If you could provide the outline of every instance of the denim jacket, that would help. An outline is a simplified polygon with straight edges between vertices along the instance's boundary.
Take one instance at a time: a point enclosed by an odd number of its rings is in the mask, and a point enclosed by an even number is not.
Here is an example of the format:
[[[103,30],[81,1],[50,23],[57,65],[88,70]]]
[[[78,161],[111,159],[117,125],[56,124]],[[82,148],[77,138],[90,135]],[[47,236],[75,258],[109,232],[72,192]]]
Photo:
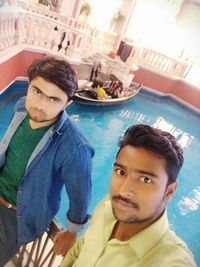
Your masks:
[[[63,111],[58,121],[50,127],[38,144],[32,154],[28,162],[17,193],[17,210],[18,240],[19,244],[24,244],[29,242],[42,235],[56,214],[59,208],[61,196],[61,191],[64,184],[69,200],[69,208],[67,212],[68,228],[69,231],[79,231],[88,218],[87,210],[91,195],[91,182],[92,160],[94,153],[93,149],[75,125],[70,119],[65,111]],[[5,155],[11,139],[16,130],[27,114],[25,107],[25,98],[21,98],[16,105],[16,110],[8,129],[0,144],[0,168],[4,163]]]

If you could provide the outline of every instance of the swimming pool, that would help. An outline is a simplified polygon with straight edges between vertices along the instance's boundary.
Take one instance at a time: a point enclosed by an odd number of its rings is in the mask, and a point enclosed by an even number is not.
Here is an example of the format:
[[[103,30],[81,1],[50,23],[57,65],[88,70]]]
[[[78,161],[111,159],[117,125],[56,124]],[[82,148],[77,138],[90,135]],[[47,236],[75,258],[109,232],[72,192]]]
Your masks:
[[[200,266],[200,211],[200,170],[199,166],[200,158],[200,117],[198,112],[189,109],[169,97],[159,97],[145,89],[143,89],[136,97],[125,104],[113,107],[89,107],[73,103],[68,109],[69,115],[73,118],[84,134],[93,145],[96,151],[94,159],[93,182],[92,200],[90,207],[90,213],[99,200],[108,193],[109,183],[113,163],[117,149],[117,144],[119,136],[132,124],[143,123],[158,127],[173,133],[184,148],[185,162],[179,177],[179,187],[172,201],[168,206],[168,211],[170,223],[179,236],[185,240],[195,256],[198,266]],[[9,122],[14,104],[19,97],[25,94],[26,82],[15,82],[4,94],[0,96],[0,137],[1,139]],[[66,201],[63,197],[60,211],[57,216],[63,225],[65,225]],[[66,192],[62,191],[64,196]]]

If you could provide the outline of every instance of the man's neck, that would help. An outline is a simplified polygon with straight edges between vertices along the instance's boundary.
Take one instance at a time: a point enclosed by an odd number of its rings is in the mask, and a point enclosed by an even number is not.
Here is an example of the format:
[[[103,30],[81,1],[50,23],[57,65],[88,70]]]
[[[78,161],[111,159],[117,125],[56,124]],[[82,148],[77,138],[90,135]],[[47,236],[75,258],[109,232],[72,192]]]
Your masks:
[[[55,120],[48,121],[42,122],[36,122],[30,119],[29,118],[29,123],[31,128],[34,129],[40,128],[52,125],[57,119],[56,117]]]
[[[114,227],[112,232],[110,240],[111,239],[117,239],[121,241],[125,241],[128,240],[146,228],[154,222],[155,221],[149,221],[148,219],[148,221],[140,223],[126,223],[118,221],[116,223]]]
[[[123,241],[129,240],[131,238],[136,234],[144,228],[140,229],[134,224],[130,224],[124,223],[117,221],[113,229],[112,234],[110,239],[117,239]]]

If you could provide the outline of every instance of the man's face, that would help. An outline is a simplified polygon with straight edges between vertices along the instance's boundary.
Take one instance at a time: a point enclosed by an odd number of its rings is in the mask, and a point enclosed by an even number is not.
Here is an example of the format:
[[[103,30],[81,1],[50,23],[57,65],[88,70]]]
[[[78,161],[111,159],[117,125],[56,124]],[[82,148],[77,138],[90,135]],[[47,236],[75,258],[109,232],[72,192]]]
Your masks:
[[[146,225],[150,224],[154,221],[161,215],[165,208],[166,203],[171,197],[176,188],[176,183],[173,183],[167,186],[168,178],[166,171],[166,161],[158,155],[148,150],[127,145],[120,151],[114,165],[110,189],[110,195],[113,211],[114,214],[117,220],[126,223],[143,223]]]
[[[57,118],[60,113],[66,106],[68,99],[67,94],[61,90],[58,86],[52,83],[47,81],[40,77],[35,77],[37,78],[33,79],[29,85],[27,94],[26,103],[26,109],[28,113],[31,120],[39,124],[45,123],[50,124],[54,122]]]

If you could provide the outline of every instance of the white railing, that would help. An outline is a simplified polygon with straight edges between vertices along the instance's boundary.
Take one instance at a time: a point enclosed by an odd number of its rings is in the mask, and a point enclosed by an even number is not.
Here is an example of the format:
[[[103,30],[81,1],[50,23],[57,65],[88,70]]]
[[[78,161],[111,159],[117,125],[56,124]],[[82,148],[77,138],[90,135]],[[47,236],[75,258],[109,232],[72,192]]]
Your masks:
[[[81,49],[84,47],[85,33],[69,26],[68,26],[61,22],[54,20],[54,19],[33,13],[25,12],[20,12],[16,14],[12,13],[1,13],[0,20],[0,49],[2,51],[15,45],[24,44],[28,45],[30,47],[34,46],[39,48],[48,50],[53,53],[58,53],[62,55],[66,55],[70,56],[75,50],[76,54],[72,55],[77,58],[77,52],[80,57]],[[68,47],[68,50],[64,49]]]
[[[63,22],[67,24],[68,18],[59,14],[58,12],[51,11],[49,8],[43,5],[37,4],[37,5],[32,3],[28,3],[28,1],[17,0],[19,6],[20,7],[24,10],[30,12],[42,15],[46,17],[52,18],[57,20],[61,22]]]
[[[109,33],[100,31],[86,23],[71,17],[65,17],[56,12],[52,11],[47,8],[40,5],[33,4],[26,2],[18,1],[17,12],[12,12],[8,11],[10,7],[7,8],[7,12],[0,7],[0,51],[13,46],[14,45],[23,43],[29,45],[33,45],[40,46],[40,48],[50,49],[54,53],[58,52],[64,55],[66,54],[66,48],[70,41],[70,44],[67,50],[67,56],[80,59],[81,55],[88,56],[100,51],[104,53],[109,53],[113,48],[117,40],[117,36]],[[58,49],[58,45],[62,42],[63,41],[61,49]]]
[[[113,46],[116,40],[114,36],[108,33],[101,32],[91,28],[84,28],[84,32],[82,29],[82,24],[77,23],[73,20],[67,24],[59,20],[36,13],[25,11],[27,12],[11,13],[1,13],[0,20],[0,51],[1,51],[18,44],[25,44],[29,46],[37,46],[41,49],[48,49],[50,52],[68,56],[74,59],[79,59],[83,56],[88,56],[99,51],[106,53],[113,49]]]
[[[1,14],[0,17],[0,50],[2,50],[10,47],[14,45],[15,43],[15,34],[16,36],[15,24],[17,17],[15,14]]]
[[[102,46],[106,52],[108,52],[113,49],[116,43],[118,36],[111,34],[108,32],[103,32],[85,22],[84,22],[72,17],[67,17],[59,14],[59,13],[52,11],[48,8],[44,7],[43,6],[25,2],[21,0],[18,0],[18,2],[19,6],[23,8],[24,10],[38,14],[39,14],[46,17],[52,18],[60,22],[63,22],[64,24],[76,29],[80,30],[85,33],[87,37],[87,41],[94,46],[92,50],[96,49],[95,50],[95,53],[99,51],[99,49],[102,50]]]
[[[86,58],[97,53],[102,53],[107,54],[111,51],[116,49],[116,45],[118,40],[117,36],[109,33],[100,31],[84,22],[83,22],[71,17],[65,17],[42,6],[28,3],[18,0],[19,8],[24,9],[18,13],[2,13],[0,7],[0,52],[10,47],[21,44],[25,44],[29,48],[34,46],[38,49],[47,51],[50,53],[61,55],[78,62],[82,57]],[[153,50],[145,48],[133,47],[131,54],[127,61],[129,65],[133,64],[134,65],[143,66],[162,73],[183,78],[185,77],[190,67],[189,63],[181,60],[172,58]]]
[[[146,48],[142,48],[134,47],[134,45],[130,55],[128,59],[129,64],[133,63],[138,65],[141,66],[147,67],[156,71],[163,73],[167,75],[180,77],[183,78],[185,77],[190,67],[190,63],[188,61],[184,61],[179,59],[175,59],[167,56],[156,51]]]
[[[64,229],[58,222],[59,221],[54,220],[44,234],[40,237],[39,237],[32,242],[26,245],[22,246],[19,253],[12,259],[12,263],[17,267],[21,267],[23,266],[27,267],[31,266],[36,267],[49,267],[58,266],[63,258],[61,256],[57,256],[53,251],[53,242],[52,240],[56,233],[61,230],[65,230]]]

